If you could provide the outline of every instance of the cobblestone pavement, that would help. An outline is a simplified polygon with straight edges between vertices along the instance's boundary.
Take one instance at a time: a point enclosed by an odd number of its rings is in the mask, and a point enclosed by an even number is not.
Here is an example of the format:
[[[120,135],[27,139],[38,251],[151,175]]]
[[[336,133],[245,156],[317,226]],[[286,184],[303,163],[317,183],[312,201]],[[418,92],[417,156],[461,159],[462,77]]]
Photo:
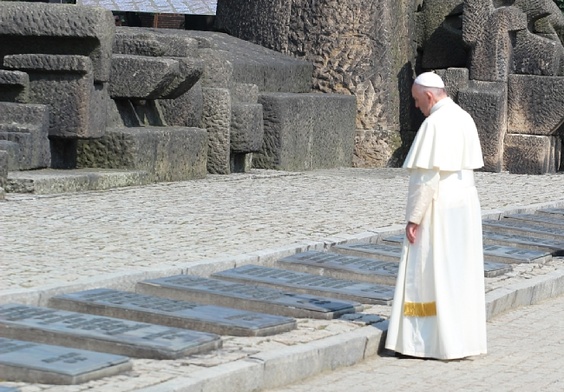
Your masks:
[[[352,237],[403,222],[407,176],[403,169],[336,169],[301,173],[262,171],[224,176],[210,176],[206,179],[103,191],[49,196],[7,194],[6,201],[0,203],[0,263],[2,270],[0,285],[0,303],[10,298],[11,293],[33,294],[46,287],[61,287],[71,284],[81,285],[113,276],[176,266],[189,266],[201,261],[231,258],[263,250],[316,241],[332,242],[336,238]],[[299,329],[276,337],[256,338],[226,338],[223,349],[211,354],[170,361],[135,359],[133,372],[72,387],[16,384],[22,392],[126,391],[132,391],[252,355],[344,333],[356,327],[352,323],[343,321],[299,320]],[[477,172],[476,179],[483,210],[500,210],[559,202],[564,206],[564,174],[535,176]],[[522,366],[537,370],[536,356],[546,346],[540,343],[533,349],[526,348],[521,352],[507,351],[505,355],[496,356],[496,345],[523,344],[520,332],[533,334],[545,324],[520,324],[520,316],[510,320],[510,332],[495,332],[501,318],[493,320],[490,327],[490,355],[469,363],[470,367],[484,363],[484,373],[497,359],[521,355]],[[487,281],[488,290],[516,281],[564,268],[564,260],[558,259],[546,266],[527,265],[516,268],[515,274]],[[422,368],[413,374],[424,374],[425,380],[431,380],[439,368],[426,369],[431,366],[445,366],[444,370],[459,369],[461,377],[464,369],[461,364],[424,361],[397,361],[393,358],[378,358],[378,367],[385,364],[392,376],[394,367],[408,369],[418,362]],[[562,335],[554,334],[552,338],[558,340],[546,351],[556,354],[557,343],[562,345]],[[495,368],[515,375],[510,361]],[[366,311],[385,315],[386,309],[375,306]],[[562,304],[556,300],[554,312],[562,317]],[[348,385],[364,385],[356,375]],[[393,377],[388,383],[401,383],[402,376]],[[530,310],[521,310],[524,318]],[[496,380],[485,375],[482,380]]]
[[[399,359],[393,356],[376,356],[352,367],[339,369],[329,373],[325,373],[309,380],[268,392],[309,392],[313,391],[342,392],[354,387],[355,392],[434,392],[438,391],[495,392],[531,391],[558,392],[564,391],[564,378],[562,353],[564,349],[564,333],[560,327],[564,316],[564,297],[557,297],[534,306],[519,308],[498,317],[488,323],[488,355],[465,360],[445,362],[432,360],[406,359]]]

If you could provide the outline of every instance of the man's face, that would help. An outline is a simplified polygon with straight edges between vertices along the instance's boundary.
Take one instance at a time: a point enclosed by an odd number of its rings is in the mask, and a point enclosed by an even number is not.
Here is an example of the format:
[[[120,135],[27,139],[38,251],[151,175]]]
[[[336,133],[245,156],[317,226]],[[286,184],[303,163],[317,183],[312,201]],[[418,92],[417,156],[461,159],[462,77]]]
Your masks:
[[[431,109],[434,104],[432,94],[419,86],[414,84],[412,87],[412,96],[415,102],[416,109],[418,107],[425,117],[429,116]]]

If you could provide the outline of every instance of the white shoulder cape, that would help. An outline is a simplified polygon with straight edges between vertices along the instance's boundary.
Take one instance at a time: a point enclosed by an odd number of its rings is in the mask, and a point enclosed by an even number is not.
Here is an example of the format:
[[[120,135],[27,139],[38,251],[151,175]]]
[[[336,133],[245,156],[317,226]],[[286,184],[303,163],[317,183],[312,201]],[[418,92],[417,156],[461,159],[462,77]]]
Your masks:
[[[470,115],[449,98],[444,98],[431,109],[431,113],[423,123],[418,132],[406,159],[403,167],[411,169],[419,168],[446,171],[470,170],[480,168],[484,165],[481,146],[475,123]]]

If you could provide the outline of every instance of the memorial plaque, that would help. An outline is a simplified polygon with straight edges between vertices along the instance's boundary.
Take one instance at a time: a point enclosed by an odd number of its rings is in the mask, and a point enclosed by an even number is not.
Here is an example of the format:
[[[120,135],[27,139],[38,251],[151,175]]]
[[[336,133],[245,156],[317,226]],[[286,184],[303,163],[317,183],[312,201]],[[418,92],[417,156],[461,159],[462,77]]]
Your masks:
[[[506,234],[489,231],[484,231],[483,235],[484,243],[489,244],[503,245],[523,248],[542,251],[551,253],[554,256],[559,256],[564,255],[564,240],[561,241],[515,234]]]
[[[185,328],[219,334],[239,336],[266,336],[289,331],[296,328],[296,321],[290,318],[211,305],[207,305],[152,296],[129,292],[106,289],[96,289],[62,295],[51,298],[50,304],[58,308],[71,311],[84,312],[111,317],[125,318],[133,321],[150,322],[180,328]]]
[[[509,264],[503,263],[497,263],[488,261],[484,261],[484,276],[487,278],[496,277],[512,271],[513,267]]]
[[[279,262],[284,268],[288,268],[296,271],[326,276],[340,279],[353,280],[390,285],[395,284],[399,264],[396,262],[379,261],[374,259],[343,255],[338,253],[312,251],[308,251],[280,259]]]
[[[206,352],[220,347],[222,342],[217,335],[144,323],[128,321],[119,319],[17,304],[0,305],[0,337],[24,339],[41,343],[55,344],[68,347],[76,347],[84,349],[145,358],[164,359],[173,359],[192,354]]]
[[[255,265],[247,265],[235,268],[219,272],[211,276],[227,280],[267,286],[294,290],[298,292],[316,295],[329,295],[333,297],[347,299],[364,303],[390,305],[392,301],[395,287],[391,286],[374,284],[349,280],[339,279],[292,271]]]
[[[405,235],[404,234],[400,234],[398,235],[390,236],[382,238],[382,243],[385,244],[396,246],[402,246],[405,239]]]
[[[132,365],[128,357],[69,348],[50,345],[40,344],[18,340],[0,338],[0,374],[3,380],[19,382],[50,384],[77,384],[105,377],[112,376],[131,370]]]
[[[505,216],[504,220],[510,220],[519,222],[523,221],[527,223],[531,223],[540,225],[545,226],[557,228],[564,232],[564,217],[557,215],[552,216],[539,214],[513,214]]]
[[[19,392],[20,390],[18,388],[5,386],[0,386],[0,392]]]
[[[381,261],[393,261],[398,262],[401,257],[402,250],[401,246],[397,246],[380,243],[381,244],[353,244],[349,245],[345,244],[332,247],[331,250],[342,254],[360,257],[367,257],[374,258]]]
[[[551,253],[536,250],[532,250],[496,245],[484,245],[484,256],[489,260],[508,263],[544,263],[552,258]]]
[[[513,234],[536,237],[559,241],[564,241],[564,230],[558,228],[548,227],[523,221],[518,221],[520,222],[503,219],[501,220],[483,220],[483,229],[489,231],[506,234]]]
[[[542,209],[535,211],[536,214],[540,214],[553,215],[558,215],[562,216],[562,219],[564,219],[564,208],[548,208],[546,209]]]
[[[331,298],[310,295],[264,287],[259,287],[251,285],[189,275],[177,275],[138,282],[136,291],[161,297],[230,307],[234,308],[300,318],[332,319],[337,318],[344,314],[357,312],[362,310],[363,306],[356,302],[338,300]]]

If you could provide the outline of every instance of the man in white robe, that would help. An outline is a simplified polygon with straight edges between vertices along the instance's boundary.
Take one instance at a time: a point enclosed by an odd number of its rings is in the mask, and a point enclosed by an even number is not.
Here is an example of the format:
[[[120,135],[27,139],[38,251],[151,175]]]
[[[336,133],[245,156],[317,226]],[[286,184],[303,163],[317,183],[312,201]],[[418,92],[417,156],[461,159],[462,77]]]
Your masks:
[[[404,355],[422,358],[455,359],[483,354],[487,352],[481,210],[472,171],[483,166],[482,152],[475,124],[472,117],[447,96],[442,78],[428,71],[416,77],[411,93],[417,106],[426,117],[417,134],[403,167],[409,170],[410,176],[406,214],[406,234],[385,347]]]

